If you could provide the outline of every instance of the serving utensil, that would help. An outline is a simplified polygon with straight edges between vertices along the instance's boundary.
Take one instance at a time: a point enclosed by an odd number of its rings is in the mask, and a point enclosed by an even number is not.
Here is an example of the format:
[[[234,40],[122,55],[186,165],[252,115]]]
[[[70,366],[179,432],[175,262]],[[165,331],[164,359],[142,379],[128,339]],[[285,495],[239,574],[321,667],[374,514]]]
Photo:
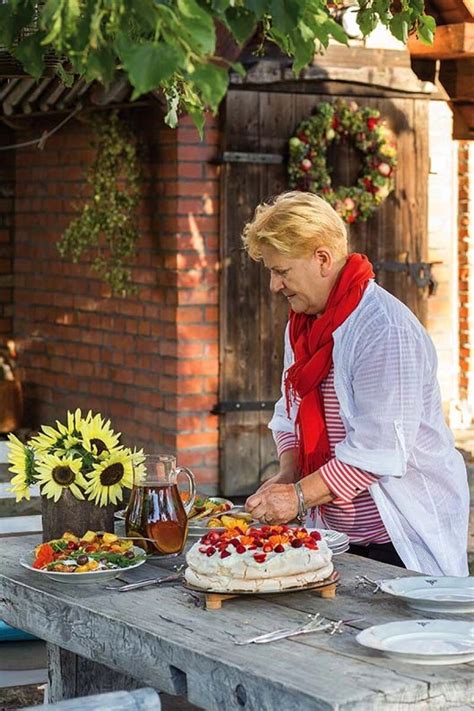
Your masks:
[[[373,594],[377,593],[380,589],[380,586],[383,580],[374,580],[366,575],[357,575],[355,579],[356,584],[355,587],[357,589],[361,587],[371,589]]]
[[[167,576],[143,580],[136,583],[127,584],[120,587],[112,586],[105,586],[106,589],[118,592],[125,592],[151,586],[180,581],[182,580],[183,576],[181,572],[177,572]]]
[[[318,613],[306,623],[295,628],[278,630],[260,635],[246,640],[235,640],[235,645],[244,645],[253,643],[258,644],[262,644],[271,642],[286,638],[317,632],[329,631],[330,636],[342,632],[343,625],[363,619],[364,618],[355,618],[344,620],[332,621],[323,617]]]

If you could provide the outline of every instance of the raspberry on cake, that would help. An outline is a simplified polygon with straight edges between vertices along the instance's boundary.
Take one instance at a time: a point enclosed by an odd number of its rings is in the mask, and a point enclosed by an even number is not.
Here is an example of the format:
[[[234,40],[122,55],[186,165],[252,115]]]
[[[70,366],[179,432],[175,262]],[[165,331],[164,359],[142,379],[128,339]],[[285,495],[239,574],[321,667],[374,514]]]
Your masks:
[[[306,585],[326,579],[333,572],[332,553],[318,531],[304,528],[293,528],[283,525],[277,526],[250,527],[244,532],[238,527],[221,532],[211,531],[203,536],[190,550],[186,556],[188,567],[185,573],[186,580],[190,585],[219,592],[270,592]]]

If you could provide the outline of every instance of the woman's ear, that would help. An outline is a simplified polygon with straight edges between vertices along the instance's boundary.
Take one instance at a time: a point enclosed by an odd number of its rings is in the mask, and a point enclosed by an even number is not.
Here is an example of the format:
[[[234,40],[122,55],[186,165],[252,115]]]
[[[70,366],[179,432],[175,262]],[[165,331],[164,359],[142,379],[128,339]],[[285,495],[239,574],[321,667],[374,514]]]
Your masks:
[[[332,271],[334,264],[334,259],[332,253],[325,247],[320,247],[314,250],[314,257],[318,265],[319,270],[322,277],[326,277],[330,275]]]

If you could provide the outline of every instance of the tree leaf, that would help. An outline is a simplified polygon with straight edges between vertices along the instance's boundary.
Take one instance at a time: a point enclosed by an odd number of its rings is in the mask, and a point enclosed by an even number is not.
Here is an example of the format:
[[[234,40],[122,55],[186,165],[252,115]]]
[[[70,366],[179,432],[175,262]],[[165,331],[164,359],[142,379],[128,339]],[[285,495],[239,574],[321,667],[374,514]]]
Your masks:
[[[66,72],[62,64],[58,64],[55,69],[56,73],[66,87],[71,87],[74,82],[74,74]]]
[[[419,38],[424,44],[428,45],[432,45],[434,40],[434,35],[436,27],[436,23],[433,17],[426,15],[422,15],[419,21],[419,25],[417,29],[417,34]]]
[[[15,38],[15,28],[14,15],[10,6],[2,4],[0,6],[0,43],[7,47],[11,46]]]
[[[34,9],[31,5],[22,3],[12,7],[13,3],[2,3],[0,6],[0,43],[10,48],[13,43],[17,38],[21,30],[32,22]]]
[[[201,140],[203,139],[204,133],[205,117],[203,109],[194,105],[185,106],[186,110],[191,117],[198,131]]]
[[[211,63],[199,65],[190,76],[190,78],[197,88],[205,104],[211,107],[212,110],[216,110],[220,102],[224,96],[227,90],[229,80],[227,71]]]
[[[364,36],[365,36],[371,33],[377,24],[377,20],[373,10],[369,9],[361,9],[357,14],[357,22]]]
[[[136,16],[138,21],[143,21],[144,25],[146,25],[150,31],[155,31],[157,26],[158,18],[155,3],[149,0],[133,0],[131,8]]]
[[[341,25],[333,20],[332,18],[328,18],[324,24],[325,28],[331,36],[339,42],[346,45],[348,44],[348,38]]]
[[[407,13],[403,12],[395,15],[393,17],[390,21],[389,27],[392,34],[398,39],[404,43],[406,43],[408,39],[409,23],[410,18]]]
[[[46,51],[45,47],[40,44],[43,37],[43,33],[36,33],[25,38],[13,51],[15,56],[22,64],[26,72],[36,79],[38,79],[42,76],[44,68],[44,55]]]
[[[246,0],[245,5],[251,12],[253,12],[257,19],[259,19],[268,11],[269,7],[269,0]]]
[[[297,25],[300,18],[301,12],[304,8],[304,4],[300,4],[297,0],[271,0],[270,10],[272,18],[272,25],[282,33],[286,34],[290,34]]]
[[[195,0],[176,0],[177,7],[183,19],[183,27],[190,28],[187,32],[188,37],[192,40],[194,46],[198,48],[205,54],[213,54],[215,50],[215,43],[216,39],[214,23],[212,17],[199,6]]]
[[[422,25],[430,30],[434,33],[436,29],[436,23],[435,18],[429,15],[422,14],[419,19],[420,23],[420,25]]]
[[[298,76],[301,70],[309,64],[313,60],[315,52],[315,43],[313,39],[304,40],[300,33],[295,32],[294,45],[294,54],[293,71],[296,76]]]
[[[232,7],[227,10],[225,18],[226,23],[234,36],[239,43],[242,44],[252,35],[257,25],[257,18],[253,13],[241,8]]]
[[[244,77],[246,74],[246,70],[242,63],[240,62],[233,62],[231,66],[232,70],[238,74],[239,76]]]
[[[390,11],[391,0],[374,0],[372,8],[377,14],[384,25],[388,26],[390,20],[393,14]],[[425,0],[421,0],[422,4]]]
[[[116,69],[116,55],[110,48],[106,47],[90,52],[87,60],[85,74],[87,81],[92,81],[96,79],[106,85],[111,83],[115,75]]]
[[[134,88],[133,99],[152,90],[160,87],[163,82],[169,80],[179,67],[183,59],[182,53],[176,48],[161,42],[157,43],[145,42],[140,45],[128,43],[126,37],[120,36],[117,40],[117,47],[118,53],[128,74],[130,81]]]
[[[164,88],[164,93],[166,100],[168,110],[164,118],[165,123],[172,128],[175,128],[178,122],[178,113],[181,97],[177,84],[173,83],[171,86]]]

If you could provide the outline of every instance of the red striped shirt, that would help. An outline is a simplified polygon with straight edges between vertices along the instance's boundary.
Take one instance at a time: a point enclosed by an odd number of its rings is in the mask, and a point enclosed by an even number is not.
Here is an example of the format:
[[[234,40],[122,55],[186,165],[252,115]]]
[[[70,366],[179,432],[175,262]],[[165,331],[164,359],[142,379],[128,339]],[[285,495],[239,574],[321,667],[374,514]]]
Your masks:
[[[370,494],[369,487],[378,477],[359,468],[341,462],[335,456],[335,445],[346,437],[346,432],[339,412],[340,408],[334,385],[334,372],[332,367],[327,378],[321,385],[327,428],[332,459],[320,468],[320,473],[329,489],[337,497],[330,503],[319,507],[320,516],[325,527],[347,533],[351,542],[361,544],[390,542],[390,538],[383,523],[375,503]],[[274,432],[279,456],[284,451],[296,446],[295,434],[283,432]]]

